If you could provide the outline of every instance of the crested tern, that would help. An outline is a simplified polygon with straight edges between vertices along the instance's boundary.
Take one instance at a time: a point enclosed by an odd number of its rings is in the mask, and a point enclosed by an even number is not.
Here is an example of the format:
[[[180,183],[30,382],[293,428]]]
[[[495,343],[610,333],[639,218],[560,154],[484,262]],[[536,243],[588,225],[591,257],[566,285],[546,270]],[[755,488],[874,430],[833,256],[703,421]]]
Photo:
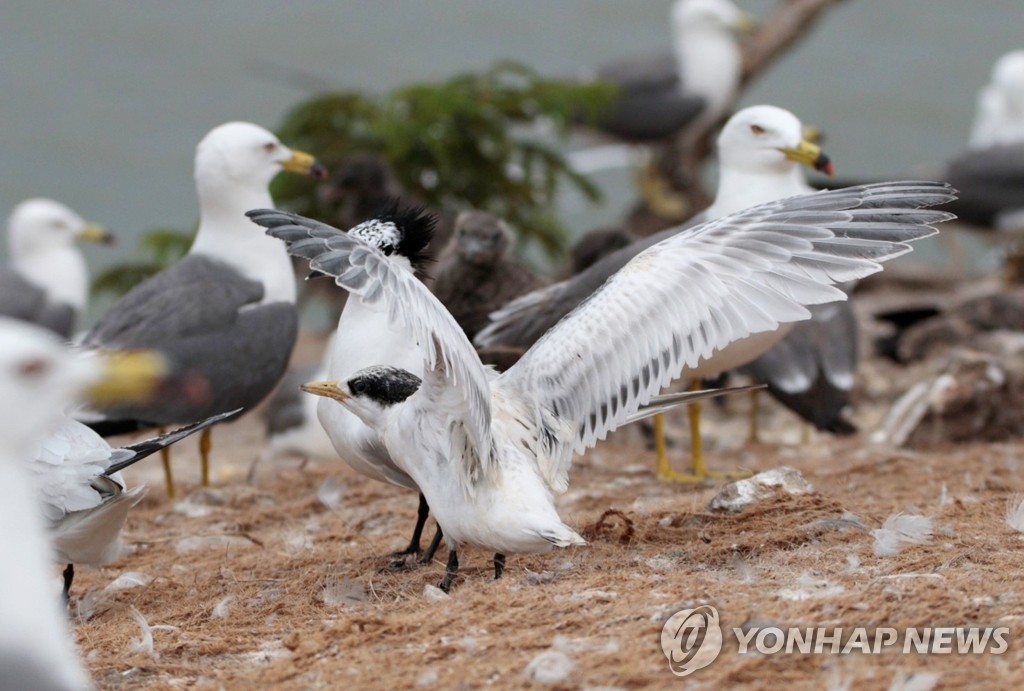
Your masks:
[[[566,491],[573,453],[586,450],[618,426],[684,401],[689,394],[657,395],[666,384],[736,341],[810,316],[805,306],[846,299],[835,283],[863,278],[880,270],[882,262],[910,251],[909,242],[937,233],[934,224],[951,219],[950,214],[925,208],[953,198],[950,186],[929,182],[896,182],[831,191],[766,203],[674,235],[636,256],[593,295],[546,334],[511,368],[500,375],[486,369],[454,319],[411,272],[397,267],[384,252],[360,238],[297,215],[265,209],[247,213],[271,235],[286,242],[292,254],[309,259],[311,269],[334,277],[337,284],[408,334],[407,350],[421,357],[422,376],[393,365],[366,368],[348,378],[309,385],[307,390],[338,401],[378,434],[394,463],[416,482],[443,531],[450,555],[442,587],[449,588],[458,567],[457,548],[467,544],[496,552],[545,552],[556,546],[582,544],[582,538],[558,517],[552,494]]]

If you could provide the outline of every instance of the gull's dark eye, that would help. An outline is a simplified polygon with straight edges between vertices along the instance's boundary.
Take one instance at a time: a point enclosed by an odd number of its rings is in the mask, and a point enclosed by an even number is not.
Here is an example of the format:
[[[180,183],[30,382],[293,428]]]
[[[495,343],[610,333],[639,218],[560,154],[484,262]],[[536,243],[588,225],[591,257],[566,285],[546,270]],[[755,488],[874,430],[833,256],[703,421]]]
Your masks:
[[[766,132],[765,128],[756,124],[750,125],[750,131],[754,134],[759,136],[764,134]]]
[[[352,383],[351,388],[353,394],[360,395],[366,393],[368,387],[365,381],[361,380],[358,380]]]
[[[273,153],[277,148],[277,144],[273,142],[269,142],[263,145],[263,150],[267,153]]]

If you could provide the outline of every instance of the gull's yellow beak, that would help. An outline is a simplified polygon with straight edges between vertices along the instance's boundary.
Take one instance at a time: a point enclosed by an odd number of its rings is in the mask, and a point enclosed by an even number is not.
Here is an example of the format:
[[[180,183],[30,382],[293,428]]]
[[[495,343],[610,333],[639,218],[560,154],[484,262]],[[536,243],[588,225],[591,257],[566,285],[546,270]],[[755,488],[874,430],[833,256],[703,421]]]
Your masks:
[[[77,233],[77,238],[86,241],[102,244],[111,245],[116,242],[116,238],[104,229],[101,225],[94,223],[88,223]]]
[[[751,14],[741,11],[739,13],[732,23],[731,27],[734,32],[742,34],[752,33],[758,26],[758,22]]]
[[[342,402],[347,400],[351,397],[339,387],[338,382],[334,381],[319,381],[315,382],[311,382],[301,385],[301,390],[312,394],[329,398]]]
[[[88,402],[99,406],[120,403],[144,402],[151,398],[158,388],[172,372],[166,357],[155,351],[141,350],[109,351],[98,354],[102,361],[102,371],[99,381],[87,389],[84,394]]]
[[[321,180],[326,178],[327,173],[326,168],[319,163],[312,155],[298,150],[292,150],[292,155],[280,164],[285,171],[314,177]]]
[[[831,176],[834,172],[833,164],[827,155],[823,153],[819,146],[803,139],[796,148],[784,147],[778,149],[789,159],[807,166]]]

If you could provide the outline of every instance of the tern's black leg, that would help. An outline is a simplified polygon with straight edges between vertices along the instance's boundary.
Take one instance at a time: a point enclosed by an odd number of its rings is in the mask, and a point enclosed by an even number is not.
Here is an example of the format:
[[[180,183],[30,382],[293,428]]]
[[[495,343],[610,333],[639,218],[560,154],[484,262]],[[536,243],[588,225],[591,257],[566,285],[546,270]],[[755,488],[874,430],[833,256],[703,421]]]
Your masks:
[[[73,564],[69,563],[64,570],[63,573],[64,584],[62,593],[65,604],[69,603],[70,591],[74,575]]]
[[[404,550],[392,553],[392,557],[401,557],[419,553],[422,534],[429,512],[429,508],[424,495],[420,492],[416,524],[409,544]]]
[[[446,593],[450,591],[453,579],[457,573],[458,567],[458,561],[456,549],[450,549],[448,557],[445,576],[438,587]]]
[[[438,523],[435,534],[430,544],[420,560],[421,565],[431,563],[443,537],[443,531]]]
[[[501,579],[505,566],[506,558],[504,554],[499,553],[495,553],[493,558],[495,578],[495,580]]]

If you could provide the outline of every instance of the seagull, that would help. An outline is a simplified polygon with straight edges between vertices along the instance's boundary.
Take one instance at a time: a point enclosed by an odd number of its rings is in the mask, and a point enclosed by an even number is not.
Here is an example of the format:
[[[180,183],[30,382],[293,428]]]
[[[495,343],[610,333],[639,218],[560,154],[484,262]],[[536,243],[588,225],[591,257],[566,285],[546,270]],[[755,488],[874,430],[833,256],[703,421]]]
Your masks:
[[[1024,50],[1015,50],[1007,53],[999,58],[993,67],[990,83],[979,91],[975,115],[968,146],[973,149],[982,149],[997,145],[1024,143]]]
[[[724,116],[735,100],[742,72],[742,56],[736,33],[752,31],[756,22],[729,0],[677,0],[672,5],[669,21],[672,33],[672,50],[613,61],[598,67],[583,80],[609,83],[616,89],[609,104],[594,116],[593,126],[601,132],[634,145],[649,145],[665,142],[682,133],[704,131]],[[638,186],[648,205],[666,217],[678,215],[677,202],[667,197],[654,165],[649,161],[640,171]],[[622,157],[607,155],[606,146],[573,152],[569,159],[580,172],[592,172]]]
[[[515,240],[514,232],[509,225],[492,214],[480,211],[464,211],[456,219],[453,236],[440,255],[434,274],[436,278],[431,288],[434,294],[454,317],[469,338],[487,324],[489,314],[518,296],[544,286],[546,282],[512,257]],[[499,367],[515,359],[516,353],[491,352],[487,354],[486,361]]]
[[[88,296],[88,273],[84,259],[74,243],[78,240],[111,244],[114,238],[96,223],[88,223],[64,204],[46,198],[33,198],[18,203],[7,220],[9,253],[11,259],[9,268],[0,268],[0,316],[12,317],[48,328],[65,339],[70,339],[77,323],[85,309]]]
[[[296,287],[290,260],[282,244],[255,231],[242,214],[251,207],[273,205],[267,186],[281,170],[320,177],[326,173],[311,155],[286,148],[272,133],[252,123],[230,122],[214,128],[197,145],[194,175],[200,204],[200,222],[195,240],[186,257],[132,289],[115,303],[84,338],[84,347],[106,350],[145,347],[161,350],[179,370],[199,374],[209,385],[210,395],[202,406],[178,396],[166,396],[147,405],[114,405],[97,411],[114,430],[121,421],[140,427],[185,424],[230,410],[252,408],[273,390],[287,366],[297,334]],[[210,428],[200,432],[201,482],[209,485]],[[175,493],[167,451],[162,452],[169,497]]]
[[[0,689],[82,689],[92,687],[79,660],[60,601],[50,588],[52,563],[51,537],[46,529],[33,478],[25,460],[82,391],[92,386],[91,394],[109,401],[109,396],[127,395],[152,385],[152,376],[160,373],[152,356],[131,355],[106,360],[106,372],[100,371],[100,358],[75,355],[49,330],[9,318],[0,318],[0,459],[5,479],[0,485],[0,540],[7,560],[0,570]],[[120,376],[121,381],[96,382],[99,377]]]
[[[766,203],[671,236],[634,257],[593,295],[541,338],[514,366],[500,375],[486,369],[455,320],[420,282],[363,239],[300,216],[272,210],[250,210],[249,217],[288,244],[290,253],[309,259],[312,270],[336,277],[334,282],[406,332],[407,350],[419,356],[422,376],[394,365],[365,368],[345,379],[308,384],[306,390],[339,402],[378,434],[394,463],[416,482],[442,530],[450,553],[442,588],[449,588],[458,568],[457,548],[470,544],[499,554],[543,551],[584,542],[556,513],[552,494],[566,491],[573,452],[581,453],[619,426],[685,401],[690,394],[657,395],[673,378],[695,371],[716,352],[752,334],[775,332],[782,323],[808,318],[807,305],[846,299],[833,283],[858,279],[881,270],[881,263],[910,250],[909,242],[938,232],[931,226],[952,216],[922,208],[950,200],[952,189],[940,183],[898,182],[814,194]],[[496,577],[504,565],[495,557]]]
[[[631,234],[623,227],[610,226],[596,228],[586,232],[577,238],[570,248],[569,252],[570,258],[568,270],[564,275],[568,277],[582,272],[601,259],[632,244],[638,239]]]
[[[673,38],[672,51],[617,60],[597,67],[587,79],[608,82],[617,88],[611,104],[599,116],[595,124],[601,131],[629,142],[648,142],[665,140],[689,126],[717,121],[732,103],[738,90],[742,67],[742,57],[735,33],[751,30],[755,25],[752,19],[729,0],[676,0],[671,9],[670,22]]]
[[[936,179],[947,180],[961,191],[959,199],[949,207],[963,221],[979,227],[1019,233],[1024,227],[1024,142],[1019,142],[965,150],[945,162],[932,176]]]
[[[129,509],[142,499],[143,485],[129,491],[120,471],[158,451],[241,411],[235,410],[214,416],[164,435],[120,448],[113,448],[100,436],[86,425],[66,416],[38,443],[34,452],[28,456],[30,468],[41,495],[45,518],[49,525],[58,563],[65,563],[63,595],[68,600],[76,563],[97,566],[105,565],[119,556],[121,535]]]
[[[803,128],[799,119],[788,111],[771,105],[758,105],[743,109],[729,119],[718,138],[719,180],[717,195],[712,205],[685,225],[671,228],[637,242],[602,259],[583,272],[561,282],[521,297],[491,315],[491,323],[474,337],[475,345],[484,348],[527,348],[591,295],[635,257],[660,242],[704,222],[725,217],[755,205],[810,192],[799,168],[800,163],[831,175],[832,162],[817,145],[803,139]],[[788,323],[773,333],[758,333],[742,339],[719,351],[686,375],[693,380],[709,378],[754,360],[782,339],[793,325]],[[659,477],[665,479],[692,482],[719,475],[705,468],[699,431],[700,408],[693,405],[690,415],[693,468],[691,473],[679,473],[670,467],[664,442],[663,423],[660,417],[654,418]]]
[[[858,428],[843,415],[854,387],[858,354],[857,342],[858,326],[851,302],[846,301],[810,306],[811,318],[795,325],[786,337],[761,356],[738,369],[758,383],[765,384],[773,397],[816,428],[837,435],[848,435],[856,432]],[[749,441],[757,441],[758,391],[754,390]],[[854,288],[852,283],[838,286],[849,296]]]

